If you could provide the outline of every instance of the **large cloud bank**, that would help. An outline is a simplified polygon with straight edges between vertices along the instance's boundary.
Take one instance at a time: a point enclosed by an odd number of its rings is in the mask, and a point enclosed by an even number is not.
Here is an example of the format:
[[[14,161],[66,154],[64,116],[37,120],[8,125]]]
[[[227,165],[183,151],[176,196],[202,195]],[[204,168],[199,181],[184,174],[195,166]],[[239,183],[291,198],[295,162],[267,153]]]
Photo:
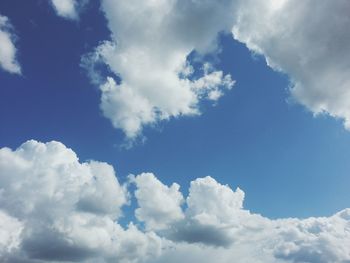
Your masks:
[[[196,60],[202,62],[203,68],[191,65],[193,61],[187,57],[193,51],[202,54],[221,52],[216,38],[220,32],[233,33],[234,38],[246,44],[250,50],[266,57],[269,66],[276,70],[285,72],[290,76],[292,97],[316,114],[325,113],[344,120],[346,128],[350,128],[350,59],[348,49],[350,45],[350,36],[347,32],[350,25],[350,4],[348,0],[326,1],[309,0],[300,2],[296,0],[269,0],[265,1],[251,0],[206,0],[202,1],[190,0],[166,0],[139,1],[102,0],[101,4],[111,31],[111,41],[106,41],[83,59],[83,64],[90,69],[90,75],[99,86],[101,91],[101,108],[105,117],[109,118],[115,128],[122,129],[128,138],[134,138],[140,134],[144,125],[154,125],[159,121],[175,117],[200,114],[200,102],[207,99],[215,101],[223,95],[225,90],[232,88],[233,82],[230,76],[208,65],[203,57],[199,56]],[[107,66],[111,72],[107,76],[98,72],[101,63]]]
[[[18,62],[16,57],[17,53],[17,50],[14,43],[16,38],[15,34],[12,32],[14,31],[12,26],[8,18],[5,16],[0,15],[0,68],[1,68],[6,71],[11,73],[20,74],[21,72],[21,68]]]
[[[330,217],[318,218],[273,220],[250,212],[243,207],[244,192],[238,188],[234,191],[227,185],[222,185],[210,177],[199,178],[191,182],[188,196],[184,198],[177,183],[169,186],[163,184],[150,172],[131,177],[126,185],[121,185],[117,180],[114,169],[108,164],[94,161],[80,162],[74,152],[58,142],[41,143],[34,141],[28,141],[15,150],[4,148],[0,149],[0,261],[5,262],[179,262],[254,262],[350,262],[350,210],[346,209]],[[122,215],[123,206],[128,205],[131,198],[136,198],[135,221],[122,226],[119,222]]]
[[[58,142],[52,142],[45,144],[34,141],[28,141],[15,151],[6,148],[0,149],[0,230],[1,236],[0,240],[1,262],[49,262],[53,261],[132,262],[139,258],[144,258],[153,253],[158,254],[160,238],[154,235],[141,232],[131,223],[126,229],[114,222],[121,216],[121,208],[127,201],[127,193],[125,188],[118,183],[113,168],[105,163],[97,162],[79,163],[78,159],[74,152]]]

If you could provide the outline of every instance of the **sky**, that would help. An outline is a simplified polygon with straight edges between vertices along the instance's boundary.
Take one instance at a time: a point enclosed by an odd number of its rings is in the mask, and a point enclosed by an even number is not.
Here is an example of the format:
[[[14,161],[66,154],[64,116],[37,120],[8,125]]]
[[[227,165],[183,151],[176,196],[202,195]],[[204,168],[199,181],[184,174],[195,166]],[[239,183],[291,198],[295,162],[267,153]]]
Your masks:
[[[346,0],[322,1],[271,0],[267,1],[213,0],[194,1],[172,0],[123,1],[117,0],[86,1],[63,0],[2,0],[0,6],[0,258],[3,262],[214,262],[279,262],[350,262],[350,218],[348,186],[350,182],[350,52],[349,19],[350,3]]]

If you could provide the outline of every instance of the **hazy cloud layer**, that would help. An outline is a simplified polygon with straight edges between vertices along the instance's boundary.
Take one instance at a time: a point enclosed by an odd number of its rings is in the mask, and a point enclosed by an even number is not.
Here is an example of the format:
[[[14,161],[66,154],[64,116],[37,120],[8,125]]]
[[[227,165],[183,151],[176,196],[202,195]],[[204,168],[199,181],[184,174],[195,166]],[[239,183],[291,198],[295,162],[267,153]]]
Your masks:
[[[237,262],[350,262],[350,210],[346,209],[330,217],[303,219],[285,219],[273,220],[250,212],[243,207],[244,192],[238,188],[234,191],[227,185],[222,185],[210,177],[199,178],[191,182],[187,198],[183,196],[177,183],[170,186],[162,184],[152,173],[144,173],[137,176],[131,176],[127,186],[119,183],[111,166],[105,163],[93,161],[80,162],[74,152],[58,142],[41,143],[29,140],[14,151],[8,148],[0,148],[0,258],[2,262],[158,262],[218,262],[222,263]],[[135,211],[136,222],[121,226],[118,221],[122,215],[122,210],[131,196],[135,196],[138,206]]]
[[[15,46],[15,41],[16,37],[14,33],[13,32],[13,28],[8,18],[0,15],[0,67],[4,70],[8,72],[17,74],[21,74],[21,68],[18,62],[16,57],[17,53],[17,50]]]

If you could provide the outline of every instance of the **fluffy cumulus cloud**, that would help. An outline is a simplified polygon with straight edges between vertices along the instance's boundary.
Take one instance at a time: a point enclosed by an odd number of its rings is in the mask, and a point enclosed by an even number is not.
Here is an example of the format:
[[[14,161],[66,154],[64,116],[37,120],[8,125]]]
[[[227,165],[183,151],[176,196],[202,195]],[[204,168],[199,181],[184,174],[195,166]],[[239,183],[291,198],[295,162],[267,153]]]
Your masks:
[[[230,0],[210,1],[181,1],[169,0],[144,1],[134,0],[129,1],[109,0],[102,0],[102,9],[106,16],[111,33],[111,40],[103,43],[92,53],[83,57],[83,64],[90,69],[90,74],[94,81],[99,83],[101,94],[101,108],[105,116],[110,119],[114,127],[122,129],[128,138],[134,138],[141,134],[143,126],[156,124],[159,120],[166,120],[172,117],[200,114],[200,101],[205,100],[215,102],[224,94],[225,90],[231,89],[235,83],[230,77],[203,60],[201,55],[218,51],[216,40],[219,32],[225,31],[230,32],[231,24],[227,22],[231,16],[232,4]],[[107,66],[110,71],[109,77],[104,77],[97,74],[96,69],[101,63]],[[192,51],[197,51],[196,60],[201,62],[201,66],[193,67],[188,58]]]
[[[181,207],[184,200],[182,195],[179,191],[179,185],[175,183],[168,187],[163,184],[151,173],[145,173],[135,177],[131,175],[131,181],[137,186],[137,190],[135,191],[135,195],[138,201],[139,207],[136,209],[135,214],[138,220],[145,222],[147,229],[161,229],[166,227],[171,223],[181,220],[184,216]]]
[[[77,20],[79,17],[79,13],[82,7],[86,5],[86,3],[90,0],[51,0],[51,3],[57,15],[70,20]]]
[[[52,142],[44,144],[34,141],[28,141],[14,151],[5,147],[0,150],[0,234],[0,262],[55,262],[59,261],[124,262],[134,262],[138,258],[145,258],[158,252],[160,241],[156,234],[140,232],[131,222],[125,229],[115,222],[121,215],[121,208],[128,200],[126,188],[119,184],[112,167],[106,163],[96,162],[80,163],[74,152],[58,142]]]
[[[310,218],[302,220],[293,218],[273,220],[251,212],[243,208],[244,192],[238,188],[234,192],[228,185],[222,185],[209,176],[192,181],[183,211],[184,216],[176,220],[169,220],[167,226],[157,233],[170,242],[162,255],[153,262],[232,262],[232,259],[236,262],[310,262],[314,263],[327,262],[350,262],[350,257],[350,209],[344,210],[328,218]],[[152,192],[152,196],[161,196],[165,194],[165,189],[169,190],[174,187],[160,186],[158,181],[148,174],[142,174],[136,177],[136,181],[149,181],[145,184],[137,183],[137,192],[151,190],[151,181],[155,185]],[[148,198],[144,195],[140,196],[136,194],[139,206],[148,216],[147,218],[138,218],[146,223],[155,221],[162,208],[149,206],[155,202],[153,197]],[[168,206],[176,213],[181,207],[181,202],[176,205]],[[173,198],[174,193],[170,190],[164,203]],[[168,215],[173,214],[167,210]]]
[[[8,72],[17,74],[21,74],[21,68],[16,58],[17,50],[14,43],[16,38],[15,34],[13,32],[13,28],[8,18],[4,16],[0,15],[0,67],[4,70]]]
[[[153,124],[173,117],[200,114],[200,101],[207,99],[215,102],[234,84],[229,75],[225,75],[222,71],[205,66],[200,70],[192,65],[188,56],[193,50],[200,54],[217,53],[219,49],[216,40],[219,32],[232,32],[235,39],[245,43],[250,50],[266,57],[269,66],[276,70],[287,73],[291,81],[291,96],[298,102],[304,105],[316,115],[326,113],[334,117],[343,119],[346,127],[350,130],[350,63],[349,51],[350,39],[348,32],[350,5],[349,0],[325,1],[310,0],[301,2],[296,0],[269,0],[265,1],[251,0],[222,0],[218,1],[172,0],[127,1],[113,0],[102,0],[102,9],[106,16],[112,39],[103,43],[93,53],[83,58],[85,66],[89,67],[91,77],[99,84],[101,92],[101,108],[105,116],[110,119],[114,127],[122,129],[128,138],[134,138],[141,133],[143,126]],[[110,76],[98,74],[99,64],[105,64],[110,71]],[[199,61],[205,63],[203,56]]]
[[[291,92],[293,97],[308,108],[315,114],[326,113],[334,117],[343,119],[346,128],[350,130],[350,55],[349,51],[350,41],[350,36],[347,32],[350,25],[350,2],[346,0],[339,0],[335,1],[327,0],[322,2],[315,0],[300,1],[294,0],[271,0],[265,1],[249,0],[243,1],[237,6],[234,16],[235,20],[233,28],[233,34],[235,38],[244,43],[253,51],[266,57],[268,63],[272,68],[285,72],[290,76],[292,84]]]
[[[0,262],[123,262],[127,263],[146,262],[218,262],[222,263],[237,262],[303,262],[318,263],[350,261],[350,210],[346,209],[330,217],[301,219],[291,218],[274,220],[252,213],[244,208],[244,192],[238,188],[234,191],[227,185],[222,185],[211,177],[199,178],[191,182],[187,197],[183,196],[177,183],[168,186],[160,182],[152,173],[145,173],[135,176],[130,176],[129,182],[123,185],[118,182],[113,168],[108,164],[94,161],[80,162],[74,152],[58,142],[41,143],[36,141],[28,141],[15,150],[4,148],[0,149]],[[123,206],[128,205],[132,195],[136,199],[135,222],[120,224]]]

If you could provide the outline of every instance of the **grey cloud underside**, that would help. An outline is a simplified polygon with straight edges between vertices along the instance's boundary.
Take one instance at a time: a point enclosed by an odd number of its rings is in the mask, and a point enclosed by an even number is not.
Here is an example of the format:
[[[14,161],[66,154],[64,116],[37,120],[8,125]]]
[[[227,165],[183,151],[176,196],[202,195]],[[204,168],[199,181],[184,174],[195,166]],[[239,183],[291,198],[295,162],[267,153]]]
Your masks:
[[[91,161],[81,163],[75,153],[58,142],[41,143],[34,141],[28,141],[15,150],[4,148],[0,149],[0,262],[7,262],[148,262],[211,262],[230,263],[234,258],[236,262],[350,262],[350,209],[346,209],[330,217],[301,219],[293,218],[273,220],[250,212],[243,207],[244,192],[238,188],[234,191],[227,185],[222,185],[211,177],[199,178],[191,182],[188,196],[184,197],[176,183],[170,186],[164,185],[151,172],[129,177],[127,184],[122,185],[118,182],[113,168],[106,163]],[[137,206],[134,212],[136,221],[123,226],[119,223],[124,207],[129,204],[130,198],[136,198]]]

